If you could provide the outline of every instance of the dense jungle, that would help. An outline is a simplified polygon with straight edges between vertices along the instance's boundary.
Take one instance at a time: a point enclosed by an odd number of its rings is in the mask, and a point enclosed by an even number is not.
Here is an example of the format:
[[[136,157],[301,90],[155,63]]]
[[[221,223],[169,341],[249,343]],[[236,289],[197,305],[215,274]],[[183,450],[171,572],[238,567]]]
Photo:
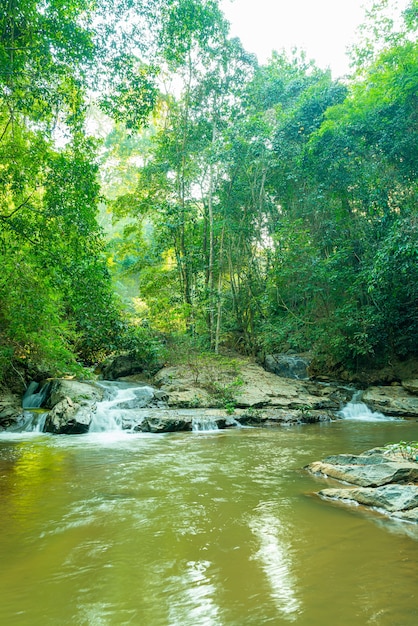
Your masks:
[[[292,55],[275,52],[264,66],[233,37],[217,0],[3,0],[0,21],[0,375],[3,386],[64,374],[85,376],[112,354],[133,353],[151,371],[185,353],[236,353],[262,360],[267,353],[310,353],[313,372],[338,376],[416,362],[418,341],[417,97],[418,67],[416,36],[418,4],[412,0],[397,21],[389,17],[387,0],[369,3],[358,44],[351,52],[351,74],[336,80],[297,49]]]

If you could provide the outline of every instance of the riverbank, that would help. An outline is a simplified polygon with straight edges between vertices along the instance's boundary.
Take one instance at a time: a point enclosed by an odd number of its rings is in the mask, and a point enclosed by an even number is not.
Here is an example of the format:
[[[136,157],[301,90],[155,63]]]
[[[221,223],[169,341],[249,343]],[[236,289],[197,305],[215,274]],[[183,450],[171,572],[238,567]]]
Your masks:
[[[130,400],[130,408],[137,409],[135,422],[125,419],[124,428],[160,432],[179,430],[192,430],[191,412],[205,412],[219,428],[231,427],[233,418],[243,425],[269,426],[313,423],[335,419],[356,391],[356,387],[342,383],[319,380],[291,378],[292,369],[285,370],[286,376],[275,374],[249,359],[211,356],[198,357],[193,355],[183,364],[164,367],[151,378],[136,372],[138,364],[123,360],[123,368],[110,368],[118,382],[149,388],[147,394]],[[45,429],[55,433],[78,433],[87,431],[95,414],[97,402],[103,399],[104,391],[99,380],[86,382],[69,379],[47,379],[33,384],[33,391],[43,397],[35,400],[34,406],[44,408],[49,411]],[[408,379],[395,384],[370,386],[361,392],[361,399],[372,410],[387,416],[418,419],[418,379]],[[0,397],[0,427],[7,429],[22,421],[22,395],[6,389]],[[23,402],[24,408],[31,408],[27,390]],[[287,359],[294,364],[296,358],[291,356]]]

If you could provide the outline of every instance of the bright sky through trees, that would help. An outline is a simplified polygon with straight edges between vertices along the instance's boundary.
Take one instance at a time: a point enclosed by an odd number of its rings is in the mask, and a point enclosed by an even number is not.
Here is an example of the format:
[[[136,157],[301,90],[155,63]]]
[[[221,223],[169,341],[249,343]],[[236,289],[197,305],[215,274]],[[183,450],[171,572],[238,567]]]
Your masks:
[[[226,17],[231,23],[231,34],[240,38],[245,48],[257,54],[259,61],[263,63],[268,59],[274,49],[279,51],[283,49],[289,51],[295,46],[306,51],[309,58],[314,59],[321,68],[331,67],[334,79],[349,72],[349,59],[346,52],[356,39],[356,29],[363,20],[365,11],[363,7],[371,5],[369,0],[222,0],[221,5]],[[400,0],[399,4],[402,8],[407,4],[406,0]]]

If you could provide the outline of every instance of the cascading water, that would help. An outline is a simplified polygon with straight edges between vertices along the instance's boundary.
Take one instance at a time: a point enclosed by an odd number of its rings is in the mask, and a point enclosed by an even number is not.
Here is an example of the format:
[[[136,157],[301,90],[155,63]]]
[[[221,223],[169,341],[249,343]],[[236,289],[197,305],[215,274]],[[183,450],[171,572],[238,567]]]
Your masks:
[[[50,391],[51,383],[47,383],[42,386],[37,381],[32,381],[29,385],[22,399],[22,407],[25,409],[29,409],[40,408],[44,403]]]
[[[119,431],[126,429],[126,425],[132,423],[135,410],[144,408],[150,404],[154,397],[154,390],[151,386],[119,382],[101,381],[99,385],[105,389],[105,396],[103,400],[97,403],[97,408],[90,425],[89,432],[100,432]]]
[[[40,433],[44,432],[44,428],[47,416],[48,416],[48,411],[44,410],[38,410],[24,410],[23,414],[19,422],[14,426],[9,427],[9,432],[20,433]]]
[[[207,432],[220,430],[219,429],[215,418],[211,416],[193,416],[192,419],[192,432],[206,431]]]
[[[397,418],[385,415],[379,412],[372,412],[367,405],[361,401],[362,391],[356,391],[351,400],[339,413],[342,418],[348,420],[354,420],[371,422],[382,421],[395,421]]]

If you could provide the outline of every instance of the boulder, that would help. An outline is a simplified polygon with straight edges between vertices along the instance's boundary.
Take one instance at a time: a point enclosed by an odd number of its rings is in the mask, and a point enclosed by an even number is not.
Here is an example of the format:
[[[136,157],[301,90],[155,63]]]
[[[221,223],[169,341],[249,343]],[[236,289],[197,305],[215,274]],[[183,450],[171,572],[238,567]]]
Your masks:
[[[19,422],[23,414],[20,397],[16,394],[12,393],[9,391],[5,391],[0,397],[0,429],[4,428],[8,428]]]
[[[380,412],[386,415],[397,417],[418,417],[418,397],[411,394],[405,386],[374,386],[366,389],[362,395],[362,401],[374,411]]]
[[[318,495],[322,497],[348,501],[353,501],[364,505],[378,508],[382,508],[390,512],[406,511],[411,509],[418,508],[418,485],[407,485],[392,484],[374,488],[327,489],[321,490]]]
[[[357,463],[349,464],[341,464],[322,461],[314,462],[306,467],[313,474],[332,478],[349,483],[365,487],[374,487],[392,483],[404,483],[418,481],[418,466],[416,463],[388,461],[387,462],[370,464]]]
[[[103,364],[101,368],[102,377],[106,380],[118,380],[122,378],[132,377],[136,375],[151,371],[154,372],[158,370],[163,364],[147,363],[133,353],[125,353],[117,356]]]
[[[82,382],[70,379],[53,379],[50,383],[50,387],[48,396],[46,400],[46,408],[52,408],[66,398],[70,398],[73,402],[81,405],[82,404],[94,403],[103,399],[104,392],[102,388],[94,383]]]
[[[274,355],[266,355],[264,362],[264,367],[267,371],[282,377],[294,379],[304,380],[309,378],[308,373],[308,368],[310,364],[310,359],[304,356],[283,354],[276,354]]]
[[[186,419],[173,415],[171,416],[149,416],[145,418],[141,425],[140,429],[142,432],[161,433],[169,432],[188,431],[192,431],[192,424],[191,419]]]
[[[409,379],[411,380],[406,380],[401,382],[402,387],[408,392],[414,395],[418,395],[418,379]]]
[[[92,418],[95,409],[95,405],[87,404],[82,406],[74,401],[70,398],[66,397],[55,405],[48,415],[45,424],[44,431],[56,434],[82,434],[88,432]]]

